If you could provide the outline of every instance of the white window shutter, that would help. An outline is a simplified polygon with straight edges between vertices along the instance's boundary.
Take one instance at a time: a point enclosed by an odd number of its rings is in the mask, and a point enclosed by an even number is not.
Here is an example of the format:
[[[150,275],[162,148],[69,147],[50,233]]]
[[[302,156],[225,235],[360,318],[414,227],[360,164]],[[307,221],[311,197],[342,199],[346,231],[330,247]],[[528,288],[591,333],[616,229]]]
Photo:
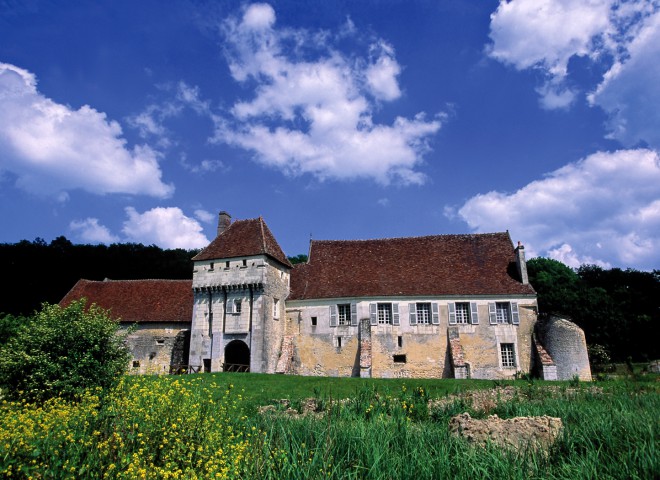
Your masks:
[[[476,302],[472,302],[470,303],[470,307],[471,323],[474,324],[479,324],[478,310]]]
[[[356,326],[358,325],[357,318],[357,305],[354,301],[350,304],[351,314],[351,324],[352,326]]]
[[[409,303],[409,319],[410,325],[416,325],[417,323],[416,308],[416,304],[414,303]]]
[[[511,304],[512,324],[517,325],[519,325],[520,321],[519,320],[519,314],[518,303],[516,302],[511,302]]]
[[[378,324],[377,311],[377,304],[375,303],[370,303],[369,307],[370,313],[370,324],[372,325],[376,325]]]
[[[493,302],[489,303],[488,302],[489,316],[489,323],[492,325],[497,324],[496,304]]]
[[[335,305],[330,305],[330,321],[329,326],[332,327],[336,327],[337,325],[337,306]]]
[[[392,305],[393,319],[392,318],[393,325],[400,325],[399,307],[399,303],[393,303]]]
[[[432,309],[432,324],[435,325],[439,325],[439,307],[437,302],[433,302],[431,305]]]
[[[449,320],[448,321],[449,325],[455,325],[456,323],[455,303],[453,302],[449,302],[448,305],[449,316]]]

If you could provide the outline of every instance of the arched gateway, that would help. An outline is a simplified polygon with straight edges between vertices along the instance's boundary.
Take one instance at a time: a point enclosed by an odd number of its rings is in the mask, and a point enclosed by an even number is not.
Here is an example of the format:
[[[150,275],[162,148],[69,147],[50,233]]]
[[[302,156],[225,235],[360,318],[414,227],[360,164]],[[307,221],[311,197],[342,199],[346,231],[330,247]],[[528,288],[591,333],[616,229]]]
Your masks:
[[[246,343],[240,340],[234,340],[229,342],[225,348],[223,371],[244,372],[250,372],[250,350]]]

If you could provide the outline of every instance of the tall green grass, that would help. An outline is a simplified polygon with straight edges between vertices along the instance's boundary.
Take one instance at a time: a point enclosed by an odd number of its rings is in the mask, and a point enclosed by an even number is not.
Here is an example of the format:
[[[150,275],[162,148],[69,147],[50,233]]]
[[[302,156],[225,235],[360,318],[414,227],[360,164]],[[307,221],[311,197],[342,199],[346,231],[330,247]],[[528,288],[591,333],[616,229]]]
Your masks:
[[[502,385],[490,381],[340,379],[240,374],[207,374],[176,377],[127,377],[111,392],[93,391],[73,403],[57,399],[38,406],[20,402],[3,402],[0,406],[0,477],[27,478],[212,478],[296,479],[335,478],[358,479],[425,478],[588,479],[660,479],[658,420],[660,416],[660,383],[649,381],[604,383],[602,392],[589,386],[538,382],[507,382],[518,389],[512,399],[500,401],[487,412],[476,410],[465,398],[457,397],[431,408],[427,401],[473,389],[491,389]],[[562,436],[548,453],[532,450],[505,451],[493,445],[481,449],[449,434],[448,423],[453,415],[466,411],[479,418],[493,413],[501,417],[548,415],[562,418],[565,427]],[[306,415],[293,415],[287,408],[302,410],[303,398],[316,397],[319,411]],[[273,404],[275,412],[258,413],[259,406]]]

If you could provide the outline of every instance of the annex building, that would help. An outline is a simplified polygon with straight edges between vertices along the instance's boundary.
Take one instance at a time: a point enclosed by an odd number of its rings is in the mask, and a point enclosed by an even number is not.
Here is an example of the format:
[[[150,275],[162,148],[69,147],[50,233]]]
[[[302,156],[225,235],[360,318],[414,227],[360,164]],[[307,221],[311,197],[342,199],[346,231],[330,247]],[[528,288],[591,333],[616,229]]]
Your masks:
[[[60,303],[65,304],[81,297],[108,309],[125,324],[138,324],[129,338],[133,373],[166,373],[172,371],[237,371],[328,376],[449,378],[511,378],[536,371],[545,379],[591,379],[583,332],[568,320],[551,317],[540,320],[536,294],[528,279],[523,245],[514,248],[508,233],[468,234],[365,240],[311,240],[307,263],[291,265],[263,218],[233,221],[227,212],[220,212],[217,237],[194,258],[193,280],[80,280]]]

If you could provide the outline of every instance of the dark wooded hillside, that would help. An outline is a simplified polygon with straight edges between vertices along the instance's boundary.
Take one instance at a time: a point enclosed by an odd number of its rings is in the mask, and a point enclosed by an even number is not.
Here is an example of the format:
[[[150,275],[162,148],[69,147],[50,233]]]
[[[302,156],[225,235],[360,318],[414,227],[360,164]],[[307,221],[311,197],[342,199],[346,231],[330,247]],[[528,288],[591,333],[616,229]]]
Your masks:
[[[180,249],[164,250],[156,246],[145,246],[141,244],[75,245],[61,235],[49,244],[38,238],[32,242],[24,240],[15,244],[0,244],[0,312],[16,315],[29,315],[39,308],[42,302],[58,303],[80,278],[92,280],[156,278],[167,279],[181,279],[192,278],[192,264],[191,259],[198,251]]]

